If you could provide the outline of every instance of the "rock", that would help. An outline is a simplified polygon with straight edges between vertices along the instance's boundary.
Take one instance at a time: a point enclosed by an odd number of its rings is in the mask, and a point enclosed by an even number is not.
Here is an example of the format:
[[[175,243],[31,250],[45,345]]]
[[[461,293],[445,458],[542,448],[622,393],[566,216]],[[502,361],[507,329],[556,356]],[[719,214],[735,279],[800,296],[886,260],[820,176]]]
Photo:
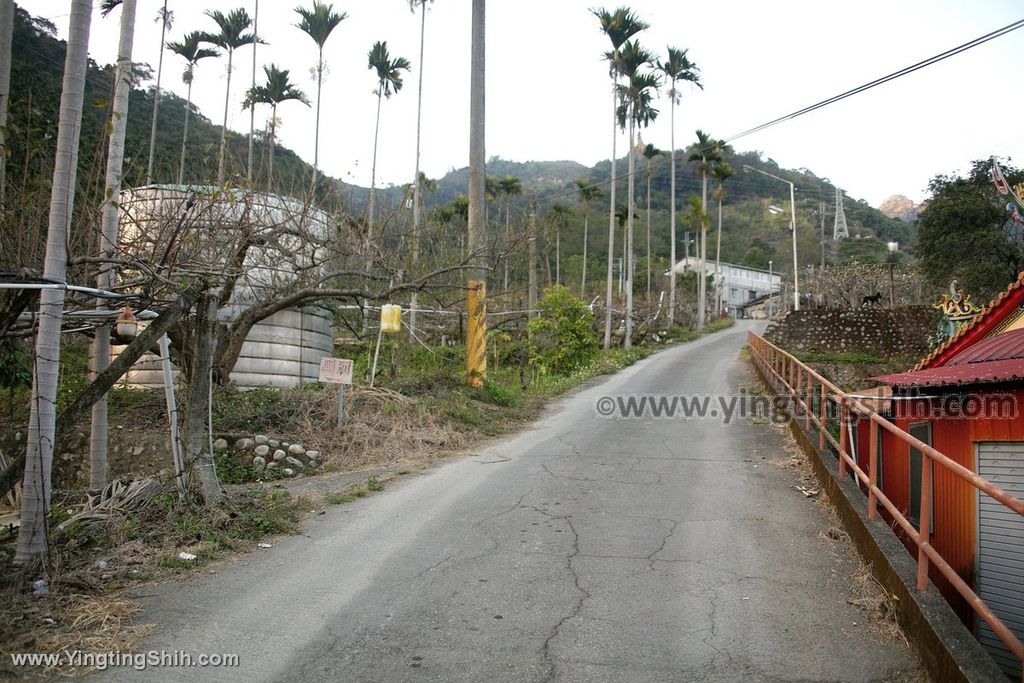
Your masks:
[[[141,456],[145,450],[144,446],[135,446],[131,448],[130,454],[133,456]]]
[[[293,457],[289,456],[285,458],[285,462],[290,465],[297,470],[301,470],[305,468],[305,464],[301,461]]]
[[[269,448],[275,449],[280,448],[281,444],[278,440],[271,439],[267,441],[267,445],[271,447]]]
[[[308,459],[312,461],[317,460],[321,457],[320,451],[316,450],[308,450],[305,454]]]
[[[306,453],[306,449],[300,444],[291,444],[288,448],[288,452],[292,455],[302,455]]]
[[[266,444],[262,444],[255,447],[254,453],[258,456],[266,456],[270,451],[270,446]]]
[[[220,452],[226,450],[228,447],[228,442],[222,438],[217,438],[213,443],[213,448],[215,452]]]
[[[255,445],[255,441],[250,438],[240,438],[234,443],[234,448],[238,450],[246,450],[251,449]]]
[[[295,472],[293,469],[289,468],[285,468],[281,471],[284,475],[289,477],[294,476]]]
[[[274,470],[278,468],[278,463],[276,462],[271,461],[266,464],[266,470]]]
[[[273,452],[273,460],[278,461],[284,460],[287,454],[284,450],[278,449]]]
[[[254,438],[256,444],[260,444],[260,445],[268,443],[268,437],[264,435],[256,435]]]
[[[255,456],[252,462],[252,466],[256,469],[262,471],[267,467],[267,463],[266,459],[260,456]]]

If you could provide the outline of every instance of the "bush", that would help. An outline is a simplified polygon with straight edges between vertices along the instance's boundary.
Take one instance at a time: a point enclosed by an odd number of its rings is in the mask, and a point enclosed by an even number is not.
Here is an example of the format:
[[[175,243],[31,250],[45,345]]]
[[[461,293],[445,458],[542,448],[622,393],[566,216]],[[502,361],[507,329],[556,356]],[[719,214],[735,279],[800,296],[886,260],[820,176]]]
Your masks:
[[[593,328],[593,316],[585,302],[574,296],[564,286],[556,285],[545,290],[543,300],[539,303],[540,315],[529,322],[530,361],[543,372],[566,376],[585,365],[595,357],[599,348],[597,336]]]

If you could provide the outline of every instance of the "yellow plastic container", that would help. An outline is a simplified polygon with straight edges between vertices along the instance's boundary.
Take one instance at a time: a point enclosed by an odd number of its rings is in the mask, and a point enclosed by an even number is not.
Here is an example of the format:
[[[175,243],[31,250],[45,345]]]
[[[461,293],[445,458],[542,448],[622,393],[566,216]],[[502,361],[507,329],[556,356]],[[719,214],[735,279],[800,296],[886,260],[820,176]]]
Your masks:
[[[387,334],[398,333],[401,331],[401,307],[393,304],[384,304],[381,309],[381,318],[380,323],[382,332]]]

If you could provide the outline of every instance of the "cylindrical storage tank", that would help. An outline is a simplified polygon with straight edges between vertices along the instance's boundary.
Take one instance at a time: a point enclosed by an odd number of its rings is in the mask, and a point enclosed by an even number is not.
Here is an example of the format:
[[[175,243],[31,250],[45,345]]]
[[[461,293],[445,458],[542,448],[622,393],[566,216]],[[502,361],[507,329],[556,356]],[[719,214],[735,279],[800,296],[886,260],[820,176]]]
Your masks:
[[[297,200],[271,195],[181,186],[150,186],[122,192],[121,249],[151,263],[160,263],[165,257],[201,263],[212,271],[229,267],[230,256],[237,251],[240,238],[252,239],[236,279],[230,303],[218,311],[218,321],[227,323],[238,318],[249,304],[275,295],[297,280],[297,272],[311,273],[310,266],[322,262],[328,239],[334,229],[327,214]],[[250,388],[265,386],[290,387],[318,379],[320,358],[332,355],[334,332],[330,313],[323,307],[311,305],[280,310],[254,325],[247,334],[230,378],[237,387]],[[162,386],[163,379],[159,357],[146,353],[125,377],[127,385],[154,387]],[[122,347],[114,347],[112,355],[116,356]]]

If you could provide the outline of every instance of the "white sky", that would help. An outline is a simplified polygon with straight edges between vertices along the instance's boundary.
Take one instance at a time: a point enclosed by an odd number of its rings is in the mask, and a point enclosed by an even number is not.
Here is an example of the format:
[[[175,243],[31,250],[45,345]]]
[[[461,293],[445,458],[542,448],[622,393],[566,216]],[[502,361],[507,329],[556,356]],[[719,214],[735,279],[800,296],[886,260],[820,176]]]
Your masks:
[[[810,0],[706,2],[635,0],[628,4],[652,27],[637,37],[662,57],[667,44],[686,49],[701,69],[704,90],[686,89],[676,116],[676,148],[688,145],[698,127],[721,139],[827,98],[968,41],[1024,17],[1024,4],[1017,0],[864,0],[853,4]],[[875,206],[893,193],[919,201],[931,176],[965,170],[973,160],[994,155],[1024,160],[1024,28],[867,92],[735,142],[737,150],[759,150],[786,168],[807,168]],[[487,83],[486,154],[518,161],[571,159],[589,165],[610,156],[610,92],[607,67],[600,57],[610,46],[587,8],[602,5],[594,0],[492,0],[487,7]],[[393,56],[404,56],[414,64],[402,91],[383,104],[377,185],[406,183],[413,177],[419,52],[419,15],[411,14],[407,0],[334,0],[334,8],[349,14],[328,40],[324,54],[330,71],[323,89],[320,159],[324,172],[349,182],[369,185],[375,109],[374,76],[366,67],[366,54],[375,40],[386,40]],[[468,164],[470,1],[440,0],[428,6],[424,80],[422,169],[432,178]],[[295,27],[294,6],[313,0],[262,0],[259,9],[259,33],[270,43],[257,49],[258,64],[276,62],[313,99],[316,85],[309,72],[316,59],[315,43]],[[255,0],[169,0],[175,23],[167,39],[178,41],[185,32],[216,28],[202,11],[243,6],[253,15]],[[207,59],[197,69],[192,99],[215,124],[222,121],[226,59]],[[313,110],[290,101],[279,107],[281,143],[313,161]],[[163,0],[139,0],[134,59],[157,66],[160,28],[155,18]],[[229,127],[247,132],[249,117],[239,106],[251,78],[252,48],[237,51]],[[104,20],[96,10],[89,53],[100,64],[116,59],[119,10]],[[63,0],[19,0],[30,13],[51,19],[66,38],[69,3]],[[182,60],[167,51],[162,85],[185,97]],[[670,144],[668,100],[662,98],[662,114],[643,139],[667,150]],[[257,108],[257,128],[269,116],[266,108]]]

